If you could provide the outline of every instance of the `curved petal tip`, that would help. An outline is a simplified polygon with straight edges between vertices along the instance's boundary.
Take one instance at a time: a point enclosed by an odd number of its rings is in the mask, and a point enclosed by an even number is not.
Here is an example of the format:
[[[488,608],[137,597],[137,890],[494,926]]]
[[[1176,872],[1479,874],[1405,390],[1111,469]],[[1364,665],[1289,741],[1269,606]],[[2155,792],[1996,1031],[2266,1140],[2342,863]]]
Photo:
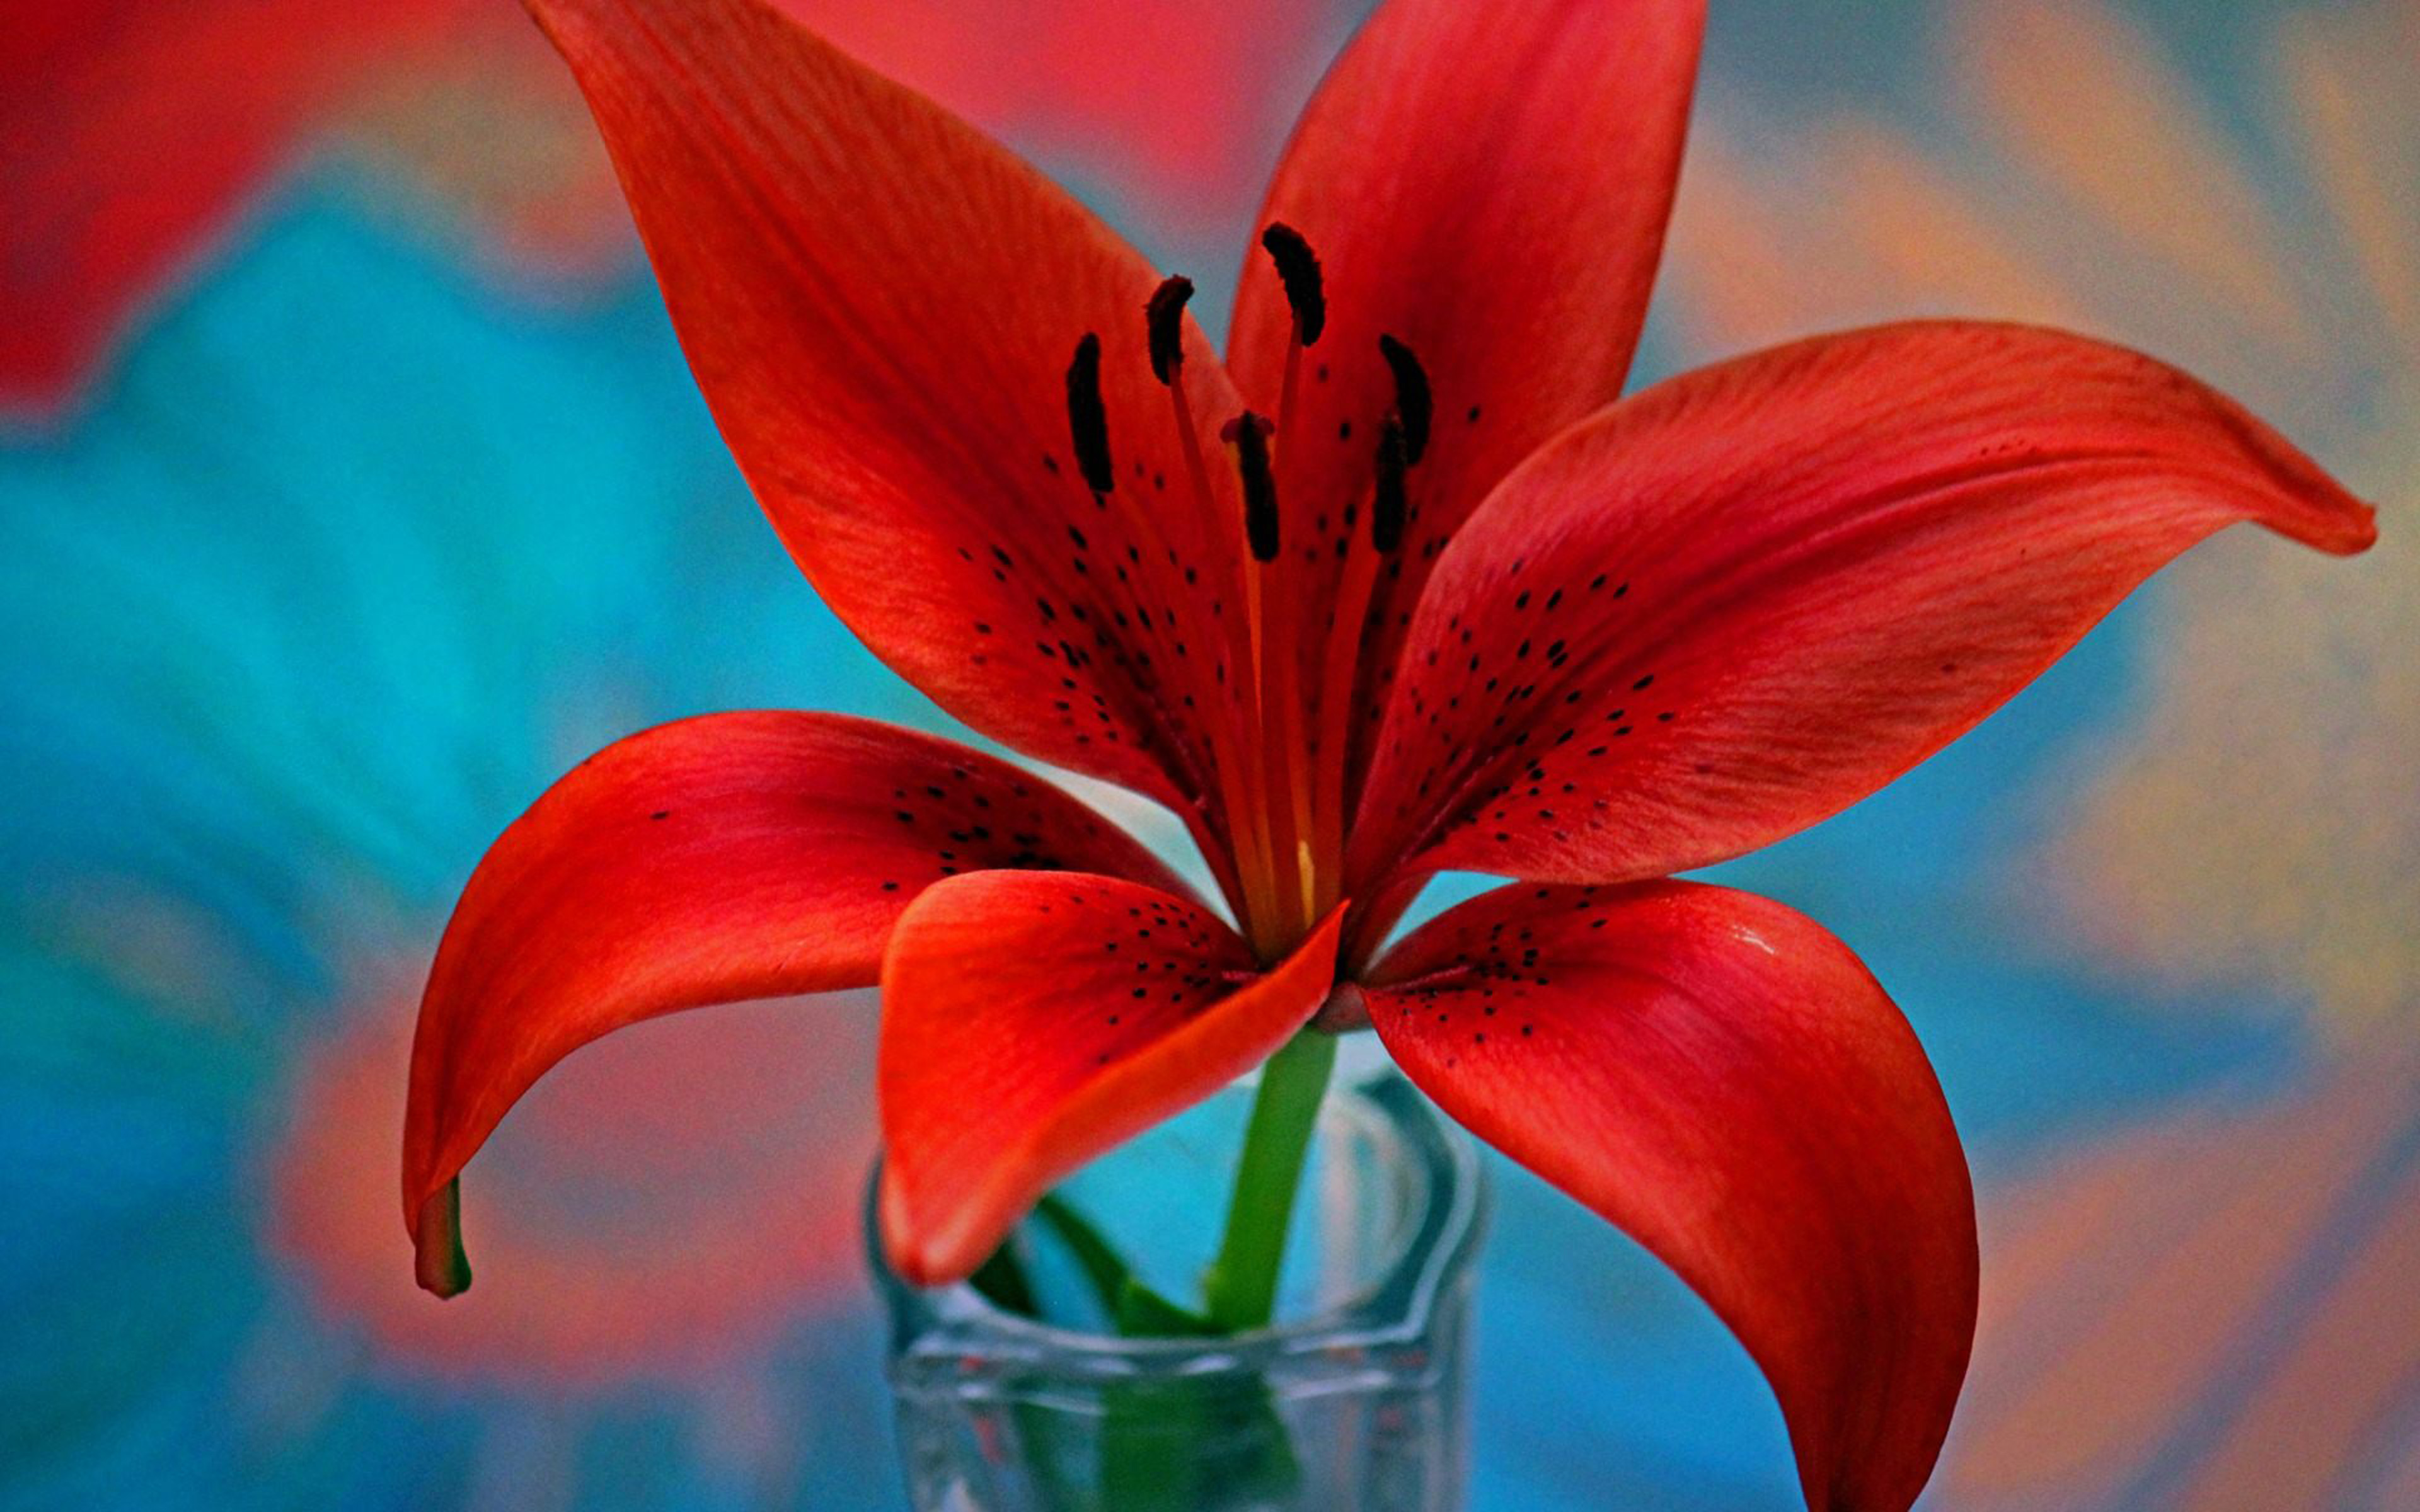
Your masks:
[[[2331,554],[2349,556],[2366,552],[2375,545],[2378,538],[2377,511],[2375,506],[2358,498],[2349,498],[2349,506],[2341,510],[2333,529],[2309,543]]]
[[[446,1182],[421,1204],[411,1231],[415,1248],[415,1279],[421,1288],[442,1299],[453,1297],[469,1288],[473,1278],[461,1235],[458,1179]]]

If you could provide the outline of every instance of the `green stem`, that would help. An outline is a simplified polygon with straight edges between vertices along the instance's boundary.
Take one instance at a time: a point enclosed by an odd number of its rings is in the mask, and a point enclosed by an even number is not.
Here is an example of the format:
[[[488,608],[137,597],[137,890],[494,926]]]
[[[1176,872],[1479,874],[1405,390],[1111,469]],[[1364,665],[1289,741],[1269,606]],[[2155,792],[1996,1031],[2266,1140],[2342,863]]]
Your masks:
[[[1336,1056],[1336,1036],[1305,1030],[1267,1060],[1249,1118],[1222,1243],[1204,1284],[1208,1318],[1224,1332],[1240,1332],[1266,1325],[1271,1320],[1281,1261],[1310,1137]]]

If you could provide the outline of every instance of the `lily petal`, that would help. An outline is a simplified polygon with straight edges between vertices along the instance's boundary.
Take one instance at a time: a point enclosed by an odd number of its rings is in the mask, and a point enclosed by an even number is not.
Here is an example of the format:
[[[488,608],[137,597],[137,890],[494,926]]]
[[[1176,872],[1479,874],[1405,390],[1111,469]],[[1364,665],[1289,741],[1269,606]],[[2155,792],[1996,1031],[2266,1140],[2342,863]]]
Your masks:
[[[1374,1028],[1409,1076],[1472,1132],[1627,1231],[1676,1271],[1737,1335],[1771,1382],[1790,1428],[1807,1504],[1819,1512],[1904,1512],[1926,1482],[1944,1439],[1967,1364],[1977,1312],[1978,1244],[1970,1180],[1955,1130],[1931,1068],[1904,1019],[1853,953],[1809,919],[1772,901],[1721,888],[1665,881],[1616,888],[1508,887],[1453,909],[1417,932],[1382,963],[1366,992]]]
[[[1434,435],[1406,481],[1411,516],[1402,547],[1375,589],[1368,669],[1383,670],[1436,552],[1491,487],[1542,442],[1619,395],[1644,317],[1680,163],[1703,21],[1703,0],[1568,0],[1519,5],[1469,4],[1466,0],[1388,0],[1336,63],[1305,113],[1275,178],[1262,216],[1302,232],[1323,265],[1327,329],[1305,357],[1293,439],[1280,458],[1289,562],[1310,604],[1332,601],[1337,536],[1362,532],[1383,420],[1396,401],[1395,378],[1377,343],[1391,335],[1415,355],[1433,386]],[[1239,387],[1265,413],[1279,406],[1292,327],[1285,293],[1268,259],[1248,258],[1228,342]]]
[[[1214,468],[1209,508],[1195,501],[1166,393],[1151,374],[1143,311],[1158,278],[1115,233],[1026,164],[925,99],[859,66],[761,0],[531,0],[585,92],[622,179],[686,353],[726,440],[783,542],[828,603],[880,657],[971,726],[1047,761],[1140,789],[1175,806],[1197,826],[1213,793],[1210,729],[1242,681],[1225,662],[1241,546],[1233,479]],[[1096,333],[1116,489],[1096,499],[1070,445],[1068,368],[1086,334]],[[1216,425],[1239,409],[1215,353],[1188,320],[1182,335],[1201,447],[1217,455]]]
[[[1066,868],[1140,877],[1159,887],[1183,887],[1141,845],[1059,790],[1001,762],[950,742],[839,715],[773,711],[711,715],[659,727],[613,745],[566,776],[504,833],[471,877],[441,943],[423,1000],[413,1048],[404,1146],[405,1219],[421,1249],[423,1283],[442,1293],[460,1288],[452,1182],[512,1104],[565,1055],[615,1029],[668,1011],[720,1002],[872,985],[892,923],[921,891],[947,875],[992,867]]]
[[[1334,912],[1286,959],[1263,973],[1247,946],[1218,918],[1182,897],[1113,877],[994,872],[956,879],[929,889],[901,918],[885,957],[877,1082],[886,1150],[879,1205],[880,1231],[892,1264],[912,1282],[936,1285],[970,1274],[1050,1184],[1084,1162],[1204,1098],[1259,1064],[1312,1017],[1330,991],[1342,911]]]
[[[2186,375],[2139,354],[2050,330],[1946,321],[1885,327],[1796,343],[1670,379],[1573,428],[1506,482],[1471,520],[1440,565],[1413,625],[1360,815],[1353,877],[1464,868],[1546,881],[1612,882],[1664,874],[1724,859],[1782,838],[1865,796],[1977,723],[2064,653],[2139,582],[2190,545],[2242,519],[2331,553],[2359,552],[2374,539],[2373,513],[2270,427]]]

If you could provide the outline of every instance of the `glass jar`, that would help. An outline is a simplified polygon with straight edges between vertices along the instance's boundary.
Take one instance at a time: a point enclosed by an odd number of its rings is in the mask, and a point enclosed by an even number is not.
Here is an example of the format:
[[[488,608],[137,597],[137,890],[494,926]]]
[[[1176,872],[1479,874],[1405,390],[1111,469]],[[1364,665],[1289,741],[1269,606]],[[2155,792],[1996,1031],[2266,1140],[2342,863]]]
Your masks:
[[[889,1372],[910,1504],[921,1512],[1455,1512],[1464,1505],[1468,1434],[1466,1395],[1475,1265],[1487,1203],[1472,1144],[1393,1073],[1327,1097],[1311,1151],[1275,1327],[1224,1338],[1129,1338],[1045,1324],[1001,1310],[968,1285],[922,1291],[898,1279],[874,1247],[874,1269],[891,1318]],[[1171,1266],[1198,1265],[1209,1255],[1227,1196],[1222,1163],[1232,1163],[1250,1098],[1238,1088],[1110,1155],[1063,1189],[1131,1252],[1137,1273],[1164,1287]]]

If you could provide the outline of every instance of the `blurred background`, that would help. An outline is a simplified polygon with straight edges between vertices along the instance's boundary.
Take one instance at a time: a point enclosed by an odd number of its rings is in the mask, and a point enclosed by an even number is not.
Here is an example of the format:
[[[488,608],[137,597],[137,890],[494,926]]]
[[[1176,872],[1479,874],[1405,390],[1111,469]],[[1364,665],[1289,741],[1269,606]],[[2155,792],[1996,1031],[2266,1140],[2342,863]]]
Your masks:
[[[711,1508],[896,1506],[873,1304],[857,1257],[856,1195],[871,1149],[870,1000],[753,1004],[648,1024],[567,1062],[504,1126],[473,1189],[482,1285],[444,1306],[414,1291],[392,1190],[410,1013],[443,912],[489,839],[568,764],[642,724],[714,707],[813,704],[949,728],[844,633],[787,564],[711,431],[569,81],[510,0],[33,0],[0,22],[0,1508]],[[2411,1512],[2420,1479],[2420,566],[2401,519],[2420,482],[2420,5],[2411,0],[1897,0],[1860,6],[1718,0],[1688,168],[1640,378],[1818,328],[1924,312],[2030,316],[2119,338],[2187,365],[2251,403],[2384,508],[2380,548],[2350,565],[2231,535],[2192,555],[1988,725],[1859,810],[1725,873],[1823,918],[1863,954],[1917,1024],[1973,1149],[1985,1224],[1984,1318],[1971,1381],[1930,1508]],[[994,130],[1080,191],[1159,262],[1225,289],[1286,124],[1364,6],[1357,0],[784,0],[845,46]],[[1793,1505],[1781,1421],[1745,1356],[1678,1284],[1612,1230],[1503,1164],[1482,1296],[1474,1507],[1490,1512]]]

